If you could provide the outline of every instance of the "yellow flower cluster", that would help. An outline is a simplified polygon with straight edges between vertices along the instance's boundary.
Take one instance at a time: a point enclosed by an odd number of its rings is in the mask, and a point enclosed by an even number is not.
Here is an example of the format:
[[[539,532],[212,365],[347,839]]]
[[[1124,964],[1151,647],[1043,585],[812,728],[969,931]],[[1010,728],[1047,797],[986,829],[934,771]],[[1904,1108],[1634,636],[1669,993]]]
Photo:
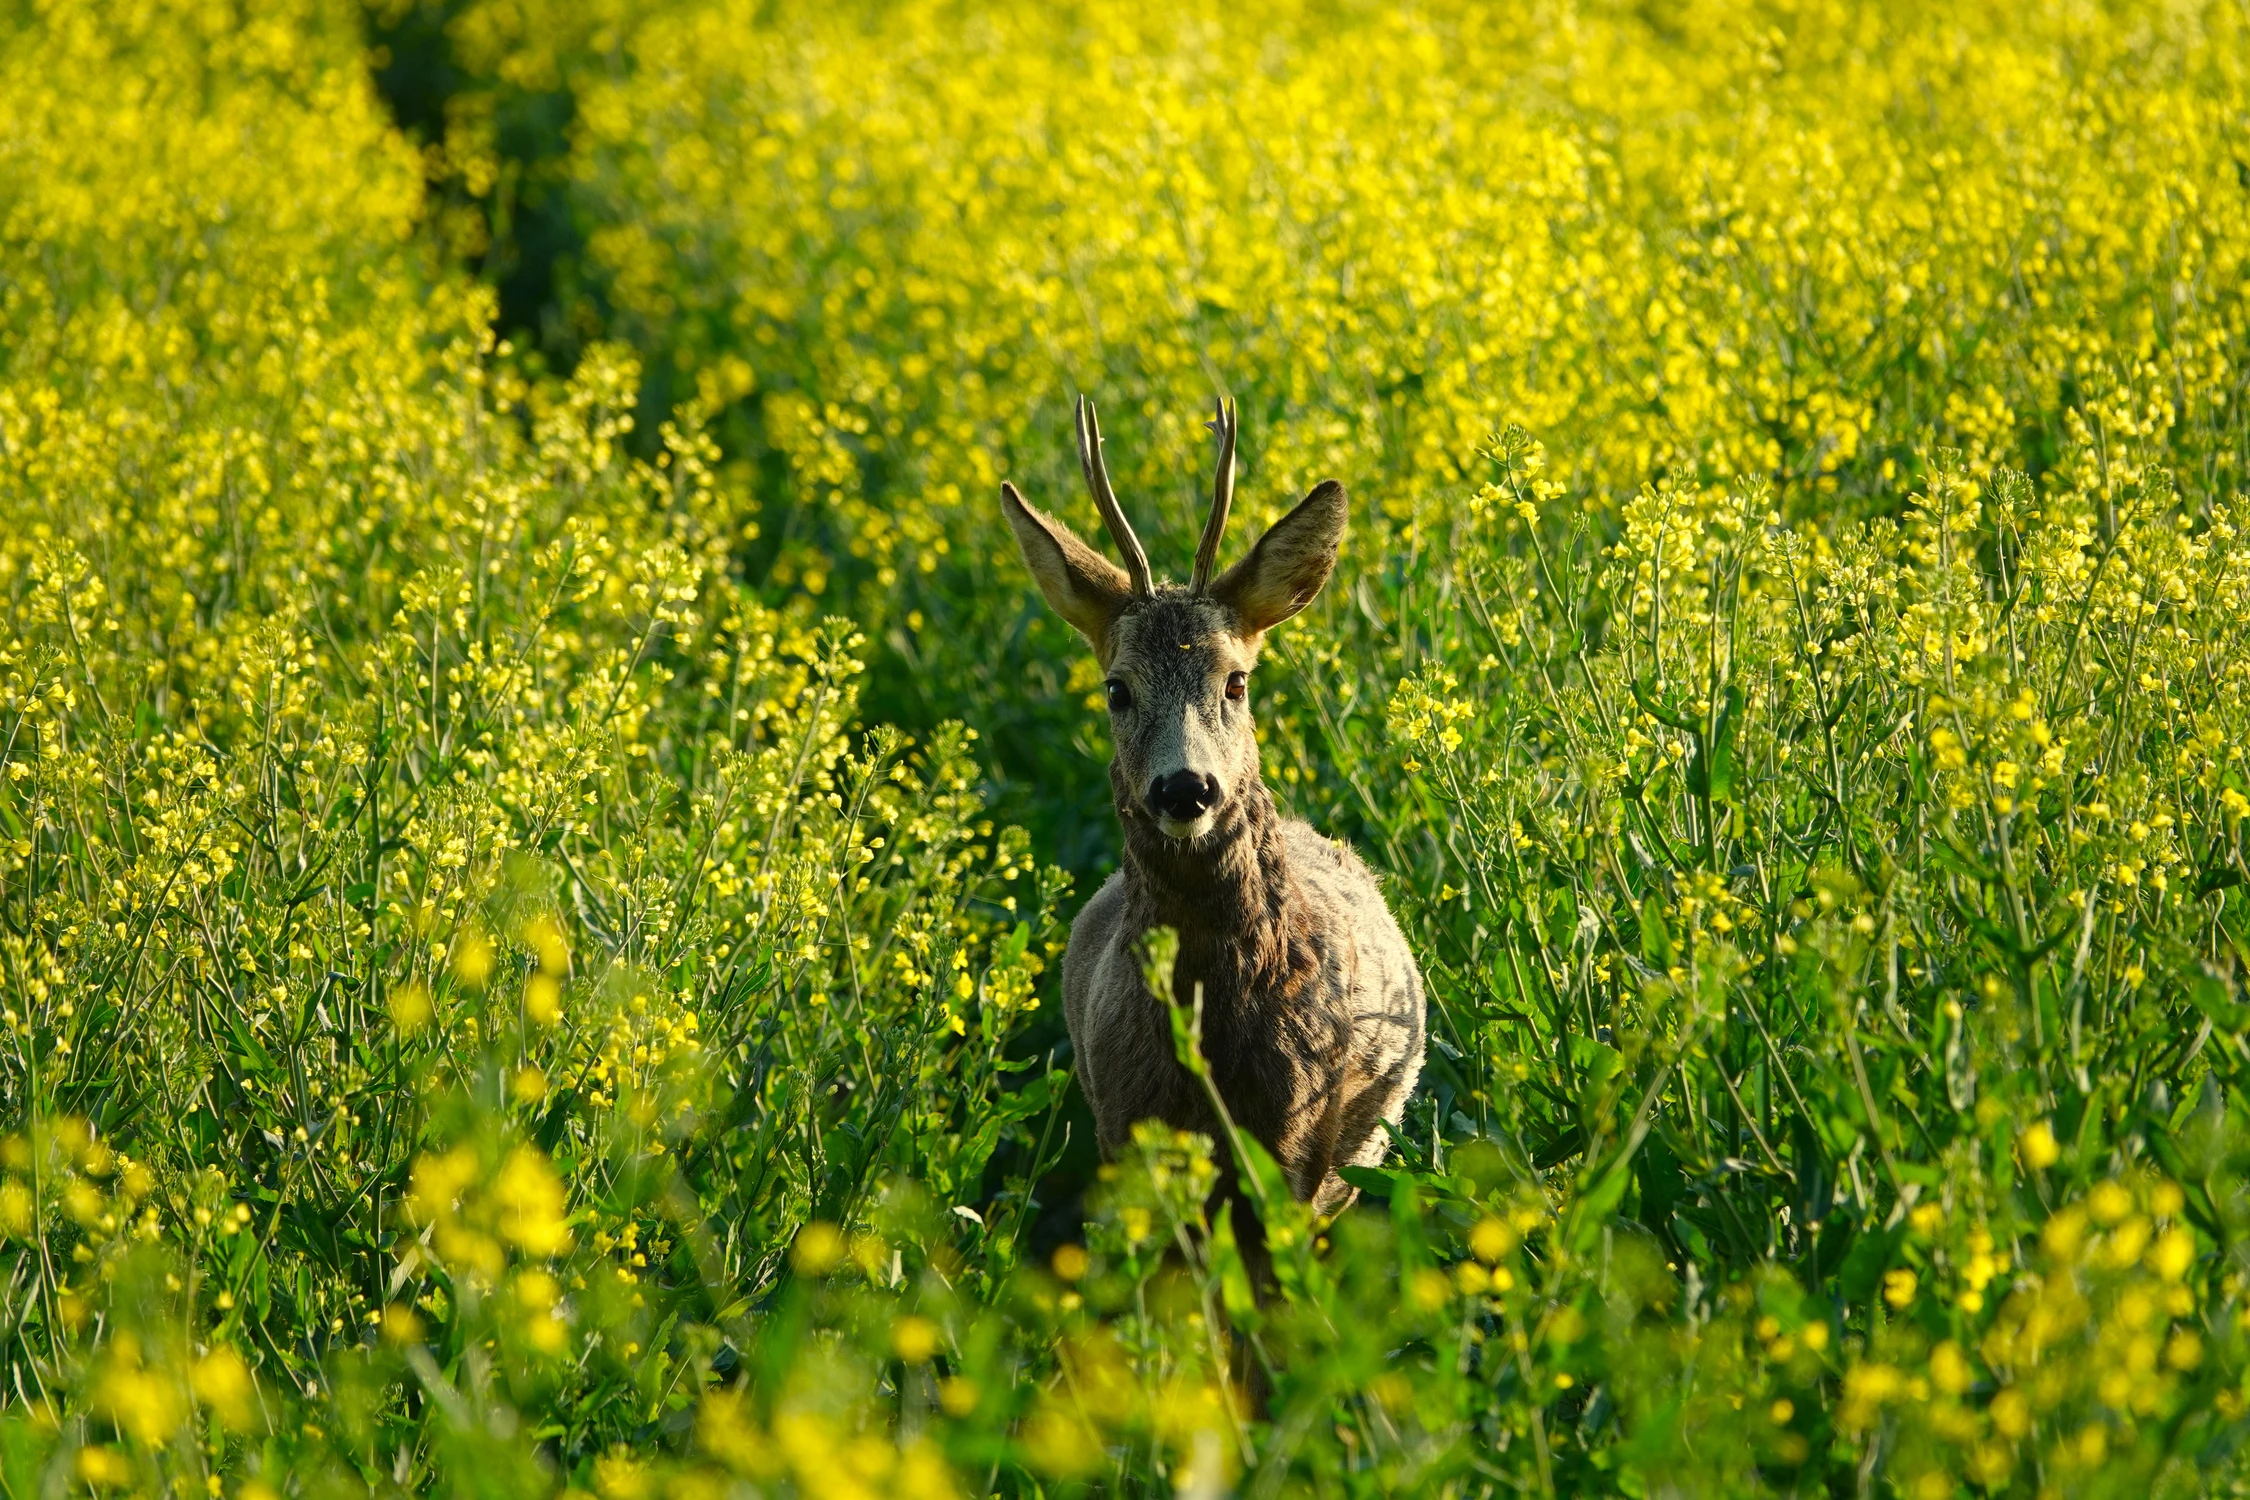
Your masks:
[[[770,1484],[783,1479],[793,1480],[801,1491],[858,1500],[897,1495],[902,1500],[949,1500],[962,1492],[948,1465],[926,1440],[902,1445],[876,1433],[850,1431],[828,1413],[812,1410],[785,1411],[774,1418],[770,1430],[762,1430],[734,1394],[718,1391],[704,1398],[697,1412],[696,1445],[731,1473]]]
[[[297,1462],[357,1441],[429,1355],[431,1409],[482,1424],[449,1398],[516,1404],[476,1430],[502,1433],[573,1380],[609,1435],[654,1424],[697,1379],[675,1343],[680,1208],[704,1195],[763,1227],[702,1262],[733,1308],[783,1273],[777,1242],[824,1196],[887,1167],[810,1098],[883,1099],[884,1128],[964,1198],[1018,1128],[990,1123],[1046,958],[1065,881],[986,815],[970,730],[860,732],[861,632],[749,587],[735,549],[757,540],[757,500],[730,478],[694,404],[639,430],[640,362],[616,343],[588,347],[567,380],[535,378],[490,328],[493,300],[421,237],[423,167],[374,94],[359,15],[313,0],[242,17],[203,5],[46,6],[0,25],[0,744],[0,1115],[0,1277],[10,1284],[0,1420],[88,1480],[251,1494]],[[450,1364],[465,1351],[477,1367],[543,1371],[499,1393]],[[590,1395],[610,1379],[658,1382],[644,1403]],[[395,1393],[329,1405],[336,1381]]]
[[[476,1146],[464,1143],[441,1155],[425,1156],[416,1162],[406,1206],[419,1224],[432,1228],[439,1258],[460,1272],[474,1272],[495,1281],[505,1265],[510,1248],[535,1259],[551,1258],[569,1251],[564,1188],[546,1158],[532,1145],[518,1145],[494,1168],[483,1161]]]
[[[297,0],[233,7],[34,5],[0,19],[0,1271],[0,1448],[11,1476],[262,1500],[284,1483],[677,1495],[1141,1491],[2139,1490],[2224,1456],[2245,1410],[2236,1216],[2250,686],[2245,17],[2227,4],[1296,5],[898,3],[881,14],[796,0]],[[1098,864],[1098,672],[1049,647],[992,506],[1004,474],[1079,517],[1062,408],[1090,390],[1151,552],[1184,559],[1199,522],[1212,388],[1252,409],[1240,527],[1331,473],[1356,494],[1349,562],[1315,613],[1271,643],[1258,707],[1274,784],[1380,864],[1434,996],[1426,1087],[1355,1210],[1315,1221],[1248,1145],[1153,1126],[1100,1169],[1073,1138],[1051,989],[1070,863]],[[496,293],[539,195],[573,230],[537,356],[496,333]],[[433,44],[458,88],[419,144],[387,119],[376,87]],[[1055,1171],[1094,1173],[1082,1243],[1050,1248],[1070,1194]],[[1264,1193],[1262,1247],[1215,1190]]]
[[[815,527],[781,552],[781,575],[818,591],[846,553],[870,585],[866,609],[959,607],[897,581],[933,574],[995,535],[990,491],[1004,472],[1064,483],[1063,405],[1078,387],[1109,397],[1119,479],[1150,499],[1142,529],[1187,547],[1201,411],[1217,383],[1261,412],[1246,490],[1254,521],[1314,478],[1336,473],[1373,487],[1368,517],[1405,519],[1462,474],[1495,412],[1520,418],[1563,454],[1572,486],[1619,506],[1654,472],[1699,482],[1768,477],[1785,516],[1889,502],[1921,450],[1948,441],[1979,476],[2090,431],[2240,462],[2223,438],[2239,395],[2240,277],[2250,234],[2225,124],[2239,104],[2240,15],[2205,5],[2175,27],[2134,28],[2062,5],[1691,7],[1665,23],[1610,5],[1514,12],[1450,5],[1308,13],[1283,5],[907,6],[874,29],[831,7],[706,0],[648,8],[507,3],[469,6],[468,59],[511,86],[572,87],[581,110],[567,170],[592,225],[587,258],[624,322],[706,391],[739,401]]]
[[[2208,1320],[2188,1277],[2201,1251],[2182,1219],[2185,1193],[2168,1179],[2113,1178],[2098,1180],[2085,1196],[2056,1210],[2033,1240],[2011,1251],[1981,1225],[1967,1234],[1961,1259],[1938,1249],[1964,1287],[1957,1304],[1972,1316],[1983,1308],[1982,1289],[2004,1272],[2013,1284],[1980,1339],[1927,1341],[1906,1321],[1843,1372],[1839,1421],[1862,1433],[1888,1422],[1894,1461],[1912,1472],[1906,1493],[1952,1493],[1956,1475],[1989,1488],[2004,1488],[2019,1468],[2064,1475],[2098,1469],[2114,1450],[2135,1448],[2147,1427],[2173,1420],[2207,1356]],[[1915,1277],[1896,1271],[1885,1298],[1903,1315],[1915,1305]],[[1932,1205],[1916,1231],[1947,1243]]]

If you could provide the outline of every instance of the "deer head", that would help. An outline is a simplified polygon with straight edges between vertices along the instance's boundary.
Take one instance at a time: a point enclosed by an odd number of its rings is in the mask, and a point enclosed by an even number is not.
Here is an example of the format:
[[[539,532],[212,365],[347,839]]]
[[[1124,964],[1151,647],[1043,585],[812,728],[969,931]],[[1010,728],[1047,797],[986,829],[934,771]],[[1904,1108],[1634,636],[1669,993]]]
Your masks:
[[[1187,588],[1157,581],[1109,482],[1095,409],[1082,395],[1076,405],[1077,448],[1088,487],[1126,565],[1122,570],[1003,483],[1001,503],[1024,559],[1048,604],[1088,641],[1104,671],[1119,789],[1135,794],[1121,813],[1147,817],[1168,839],[1198,841],[1222,823],[1232,799],[1258,778],[1258,752],[1250,713],[1249,680],[1267,630],[1296,614],[1316,596],[1333,569],[1348,516],[1343,485],[1326,480],[1266,532],[1244,558],[1216,578],[1211,577],[1232,499],[1237,418],[1233,403],[1222,401],[1211,425],[1220,445],[1212,502]]]

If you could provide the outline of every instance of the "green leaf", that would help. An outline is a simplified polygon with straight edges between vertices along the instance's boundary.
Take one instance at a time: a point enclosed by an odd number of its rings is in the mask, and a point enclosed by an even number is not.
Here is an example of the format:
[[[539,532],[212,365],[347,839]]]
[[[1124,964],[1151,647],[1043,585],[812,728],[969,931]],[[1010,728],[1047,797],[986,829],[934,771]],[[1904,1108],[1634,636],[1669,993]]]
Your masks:
[[[1276,1160],[1260,1142],[1246,1132],[1237,1130],[1234,1137],[1240,1171],[1251,1180],[1270,1213],[1274,1205],[1290,1205],[1293,1200],[1285,1178]]]
[[[1640,902],[1639,917],[1642,958],[1660,970],[1668,971],[1675,965],[1675,950],[1665,919],[1662,900],[1658,894],[1652,892]]]
[[[1253,1332],[1262,1326],[1263,1319],[1236,1236],[1233,1213],[1220,1212],[1215,1217],[1211,1239],[1212,1259],[1219,1278],[1222,1303],[1232,1326],[1240,1332]]]
[[[1349,1164],[1335,1168],[1340,1180],[1365,1192],[1380,1194],[1387,1199],[1395,1194],[1403,1183],[1409,1180],[1406,1174],[1388,1169]]]
[[[2187,987],[2189,1001],[2221,1030],[2237,1034],[2250,1026],[2250,1010],[2235,1001],[2230,984],[2222,977],[2207,971],[2194,978]]]
[[[1882,1272],[1889,1266],[1895,1248],[1905,1233],[1902,1228],[1888,1231],[1869,1231],[1859,1235],[1838,1270],[1838,1288],[1846,1302],[1860,1302],[1870,1296]]]
[[[1735,740],[1745,699],[1740,687],[1730,683],[1724,691],[1713,728],[1709,747],[1708,796],[1714,802],[1732,801],[1736,773]]]
[[[1644,678],[1629,679],[1629,687],[1638,706],[1661,723],[1682,732],[1697,733],[1700,728],[1692,719],[1661,703],[1656,697],[1653,684]]]
[[[1601,1232],[1615,1213],[1633,1179],[1632,1158],[1636,1153],[1628,1153],[1601,1172],[1598,1178],[1576,1198],[1569,1211],[1569,1235],[1574,1250],[1581,1255],[1589,1254],[1599,1245]]]

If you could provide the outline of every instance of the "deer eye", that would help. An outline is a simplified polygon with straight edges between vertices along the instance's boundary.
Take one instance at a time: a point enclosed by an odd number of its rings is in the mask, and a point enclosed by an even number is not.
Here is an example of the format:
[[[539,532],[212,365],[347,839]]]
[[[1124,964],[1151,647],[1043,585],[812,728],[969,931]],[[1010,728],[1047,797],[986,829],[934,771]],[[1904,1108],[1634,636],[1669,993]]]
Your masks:
[[[1229,674],[1225,684],[1225,695],[1229,700],[1239,702],[1245,700],[1247,687],[1247,672],[1237,671]]]
[[[1113,713],[1126,711],[1132,706],[1133,698],[1129,686],[1121,680],[1112,678],[1105,683],[1108,707]]]

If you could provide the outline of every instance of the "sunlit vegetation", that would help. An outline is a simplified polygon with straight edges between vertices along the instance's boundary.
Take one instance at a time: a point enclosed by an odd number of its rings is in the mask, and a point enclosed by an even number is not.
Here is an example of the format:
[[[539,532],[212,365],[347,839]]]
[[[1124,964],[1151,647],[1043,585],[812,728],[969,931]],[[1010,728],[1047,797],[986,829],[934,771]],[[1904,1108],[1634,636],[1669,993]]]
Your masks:
[[[2238,7],[1848,5],[1456,7],[301,0],[287,5],[19,6],[0,23],[0,1485],[12,1494],[970,1495],[1058,1493],[2164,1495],[2233,1491],[2250,1422],[2250,537],[2250,23]],[[1192,552],[1215,391],[1243,410],[1238,542],[1324,476],[1354,493],[1343,567],[1253,683],[1269,783],[1376,865],[1431,983],[1432,1053],[1390,1162],[1334,1224],[1267,1202],[1275,1284],[1260,1299],[1211,1190],[1211,1143],[1150,1126],[1127,1161],[1095,1167],[1055,1001],[1066,923],[1112,857],[1099,678],[1019,570],[995,501],[1004,476],[1090,534],[1066,406],[1099,397],[1113,471],[1160,568]]]

